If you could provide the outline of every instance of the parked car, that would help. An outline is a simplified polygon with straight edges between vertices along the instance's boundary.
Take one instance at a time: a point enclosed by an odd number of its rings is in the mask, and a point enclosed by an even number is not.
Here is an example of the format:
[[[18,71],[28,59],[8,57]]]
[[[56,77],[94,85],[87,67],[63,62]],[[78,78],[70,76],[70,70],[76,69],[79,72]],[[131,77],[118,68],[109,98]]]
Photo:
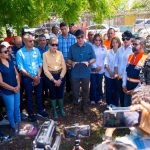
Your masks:
[[[102,34],[102,36],[106,33],[109,27],[107,25],[103,24],[95,24],[97,25],[92,25],[88,27],[87,26],[87,30],[86,33],[87,31],[86,35],[88,35],[88,32],[92,31],[94,34],[98,33]]]
[[[146,19],[148,20],[145,22],[145,28],[150,28],[150,19]]]
[[[142,37],[146,39],[148,36],[149,34],[150,36],[150,28],[145,28],[143,29],[138,33],[139,37]]]
[[[106,35],[109,28],[113,28],[115,30],[116,34],[116,36],[118,36],[120,38],[122,34],[120,31],[120,28],[117,26],[109,26],[106,24],[95,24],[97,25],[92,25],[88,27],[87,26],[86,35],[88,35],[88,32],[92,31],[94,34],[99,33],[102,35],[103,38],[105,34]]]
[[[146,28],[150,28],[150,19],[137,19],[133,27],[134,30],[132,31],[137,32],[141,32],[139,31]]]

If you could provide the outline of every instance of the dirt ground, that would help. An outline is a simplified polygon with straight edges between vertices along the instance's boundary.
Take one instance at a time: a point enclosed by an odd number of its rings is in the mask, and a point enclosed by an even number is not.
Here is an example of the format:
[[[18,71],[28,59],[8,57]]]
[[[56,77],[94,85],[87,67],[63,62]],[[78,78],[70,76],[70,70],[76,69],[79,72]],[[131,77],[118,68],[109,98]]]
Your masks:
[[[81,140],[81,144],[85,149],[86,150],[91,150],[94,144],[102,142],[101,141],[101,137],[104,132],[104,129],[102,129],[102,114],[100,113],[98,104],[93,106],[89,105],[88,108],[88,114],[86,114],[86,115],[81,112],[78,113],[80,114],[74,115],[71,112],[73,108],[71,103],[66,102],[65,106],[66,118],[64,119],[63,120],[60,116],[59,119],[57,121],[57,125],[60,130],[61,133],[63,133],[63,129],[64,127],[74,125],[72,124],[78,123],[81,125],[90,125],[91,129],[91,136],[85,139],[83,139]],[[0,144],[0,150],[32,150],[32,143],[35,137],[27,136],[16,136],[10,131],[9,126],[1,126],[4,132],[9,134],[13,136],[13,140],[11,142],[3,143]],[[60,148],[60,150],[71,150],[74,144],[74,140],[69,140],[65,139],[63,134],[62,135],[62,140]],[[40,126],[45,120],[41,119],[43,118],[38,118],[38,120],[36,124],[37,127],[41,127]],[[128,130],[126,131],[121,130],[123,131],[118,130],[115,135],[123,135],[126,133],[128,133]],[[47,110],[50,114],[50,118],[52,118],[52,116],[50,112],[50,107],[49,103],[46,103],[46,106]]]

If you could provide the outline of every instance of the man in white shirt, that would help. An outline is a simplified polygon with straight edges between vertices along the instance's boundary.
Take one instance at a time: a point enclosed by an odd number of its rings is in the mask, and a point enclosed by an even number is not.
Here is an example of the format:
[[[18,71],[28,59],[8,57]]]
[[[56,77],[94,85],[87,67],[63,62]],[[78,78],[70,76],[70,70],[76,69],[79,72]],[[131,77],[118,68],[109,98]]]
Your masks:
[[[125,31],[122,35],[123,46],[119,48],[117,52],[115,65],[115,69],[118,74],[118,88],[120,103],[121,107],[124,107],[124,93],[122,87],[122,76],[126,68],[128,60],[129,55],[133,53],[132,51],[132,47],[131,42],[133,36],[131,32],[129,31]]]

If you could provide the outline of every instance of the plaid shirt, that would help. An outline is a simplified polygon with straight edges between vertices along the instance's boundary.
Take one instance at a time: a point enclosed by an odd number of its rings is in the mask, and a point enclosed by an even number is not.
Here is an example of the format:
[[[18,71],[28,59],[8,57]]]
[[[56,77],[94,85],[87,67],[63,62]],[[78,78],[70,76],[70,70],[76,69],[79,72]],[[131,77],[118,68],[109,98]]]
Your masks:
[[[120,137],[116,138],[116,141],[118,141],[128,144],[130,144],[136,148],[138,149],[136,150],[150,150],[150,136],[146,136],[138,130],[136,130],[136,129],[132,131],[131,134],[124,136],[125,137]]]
[[[62,34],[58,36],[58,50],[60,50],[61,51],[63,55],[65,60],[69,59],[68,58],[68,54],[70,46],[71,46],[76,43],[76,39],[75,36],[69,33],[68,32],[68,37],[66,38],[63,37]]]

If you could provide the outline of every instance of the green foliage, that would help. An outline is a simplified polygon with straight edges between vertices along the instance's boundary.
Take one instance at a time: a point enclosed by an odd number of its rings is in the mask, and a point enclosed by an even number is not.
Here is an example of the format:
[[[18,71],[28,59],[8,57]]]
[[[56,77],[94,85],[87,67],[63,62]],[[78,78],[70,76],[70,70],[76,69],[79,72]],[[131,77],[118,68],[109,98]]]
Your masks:
[[[6,24],[12,25],[15,26],[18,32],[22,27],[24,24],[28,24],[29,28],[37,25],[47,20],[48,20],[49,14],[53,12],[54,13],[60,17],[65,21],[68,23],[77,22],[82,13],[87,12],[92,13],[96,22],[102,22],[105,18],[109,18],[113,16],[116,13],[119,6],[121,0],[1,0],[0,3],[1,8],[0,11],[0,27],[2,26],[6,26]]]
[[[132,9],[137,9],[146,8],[147,7],[147,3],[144,2],[146,1],[138,1],[133,4]]]

